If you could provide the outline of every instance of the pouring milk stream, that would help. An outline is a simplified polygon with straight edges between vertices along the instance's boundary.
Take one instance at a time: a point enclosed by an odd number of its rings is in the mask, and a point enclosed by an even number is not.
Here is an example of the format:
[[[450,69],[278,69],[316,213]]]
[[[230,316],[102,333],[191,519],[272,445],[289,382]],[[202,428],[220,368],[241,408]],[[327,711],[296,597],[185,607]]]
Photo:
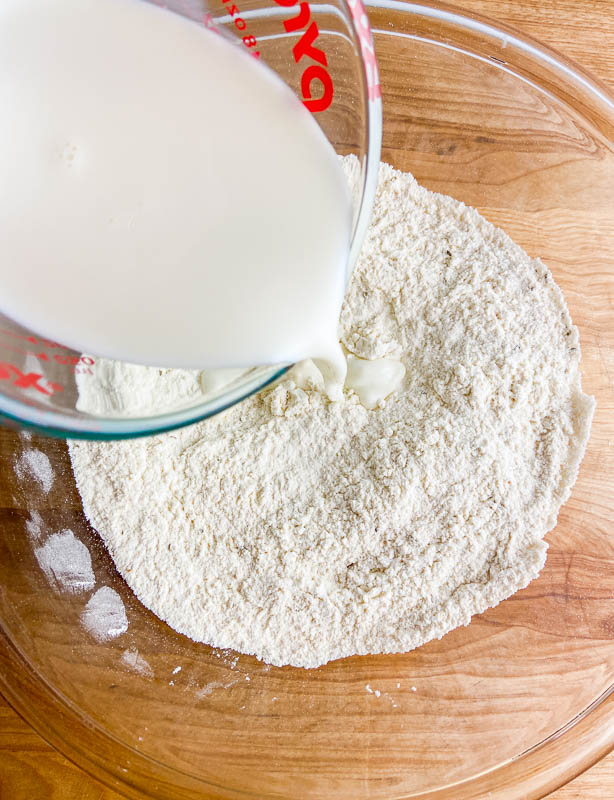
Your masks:
[[[0,294],[2,308],[17,321],[79,350],[138,363],[179,367],[239,367],[315,359],[330,387],[343,385],[346,363],[337,338],[337,323],[344,292],[351,223],[350,195],[337,156],[309,112],[273,72],[219,35],[162,8],[136,0],[4,0],[0,6],[0,204]]]

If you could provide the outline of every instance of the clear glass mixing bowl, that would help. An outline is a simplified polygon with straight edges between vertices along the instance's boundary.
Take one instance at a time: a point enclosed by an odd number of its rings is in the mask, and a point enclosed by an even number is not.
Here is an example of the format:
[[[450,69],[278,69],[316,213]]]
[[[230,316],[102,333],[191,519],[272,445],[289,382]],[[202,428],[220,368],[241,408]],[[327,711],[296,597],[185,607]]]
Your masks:
[[[302,6],[297,0],[169,0],[163,4],[171,10],[224,34],[239,47],[257,53],[293,90],[314,115],[336,152],[342,155],[354,154],[360,161],[360,178],[350,186],[353,208],[349,271],[357,258],[372,208],[381,144],[381,103],[378,76],[370,30],[361,0],[314,0]],[[29,426],[52,435],[102,439],[112,439],[151,434],[176,428],[216,414],[266,386],[286,371],[289,365],[257,366],[217,391],[199,392],[146,415],[125,413],[110,415],[90,413],[78,405],[78,384],[92,380],[101,362],[90,354],[79,353],[20,325],[0,313],[0,418]],[[317,62],[300,42],[310,43],[324,54]],[[102,392],[112,398],[114,387],[102,386]],[[83,303],[87,303],[87,287],[83,286]]]
[[[40,437],[30,441],[5,430],[0,438],[0,688],[12,705],[51,743],[95,776],[133,798],[245,800],[401,800],[530,800],[547,794],[596,760],[614,745],[614,164],[614,104],[607,91],[568,60],[515,33],[434,5],[375,0],[368,7],[381,69],[384,110],[383,159],[413,173],[424,185],[470,203],[514,237],[532,255],[543,257],[565,294],[581,338],[583,385],[598,400],[592,434],[576,486],[549,538],[548,560],[540,577],[523,591],[459,629],[408,654],[349,658],[312,670],[270,668],[250,657],[198,645],[173,631],[140,605],[118,574],[95,532],[86,524],[63,442]],[[97,586],[116,589],[126,608],[128,630],[110,642],[95,641],[78,621],[90,594],[57,593],[41,570],[32,551],[50,533],[70,528],[91,553]]]

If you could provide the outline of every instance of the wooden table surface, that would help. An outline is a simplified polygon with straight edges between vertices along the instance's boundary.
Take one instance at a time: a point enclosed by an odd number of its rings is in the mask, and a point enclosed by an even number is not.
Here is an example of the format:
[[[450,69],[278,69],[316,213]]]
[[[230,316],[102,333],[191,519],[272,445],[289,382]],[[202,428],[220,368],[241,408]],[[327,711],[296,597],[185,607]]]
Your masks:
[[[614,0],[494,0],[463,0],[459,6],[508,24],[535,37],[578,62],[614,90]],[[119,794],[107,789],[73,765],[43,741],[0,697],[0,800],[119,800]],[[550,796],[551,800],[614,800],[614,752],[587,772]]]

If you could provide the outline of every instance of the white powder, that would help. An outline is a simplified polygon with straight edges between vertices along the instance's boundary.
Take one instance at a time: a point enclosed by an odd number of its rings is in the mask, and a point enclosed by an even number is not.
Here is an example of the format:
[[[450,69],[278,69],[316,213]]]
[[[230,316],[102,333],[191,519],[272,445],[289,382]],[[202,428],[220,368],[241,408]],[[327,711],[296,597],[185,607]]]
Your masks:
[[[197,698],[201,699],[211,694],[218,689],[227,689],[232,687],[237,684],[239,679],[237,678],[226,682],[218,681],[212,681],[195,693]]]
[[[77,539],[72,531],[66,530],[59,533],[53,534],[45,541],[44,545],[35,549],[34,553],[39,565],[50,583],[59,591],[66,591],[75,594],[91,590],[95,584],[95,579],[89,550],[82,542]]]
[[[154,673],[153,670],[149,664],[139,653],[137,648],[129,648],[124,651],[121,658],[121,663],[136,673],[145,677],[154,677]]]
[[[162,413],[169,410],[191,405],[202,398],[203,392],[200,381],[200,372],[195,370],[161,369],[133,365],[97,357],[94,368],[95,374],[94,380],[87,374],[76,373],[76,381],[79,394],[76,406],[78,410],[84,411],[99,416],[137,416],[141,413]]]
[[[17,476],[22,480],[29,478],[33,479],[38,483],[45,494],[48,494],[52,487],[54,480],[54,473],[48,456],[43,452],[36,449],[26,449],[18,460],[15,468]]]
[[[30,510],[30,519],[25,522],[27,532],[30,539],[33,544],[38,544],[40,541],[43,534],[44,521],[39,512],[35,510]]]
[[[71,461],[87,517],[101,535],[123,576],[144,604],[177,630],[199,641],[252,654],[272,664],[312,667],[352,654],[407,651],[454,628],[528,584],[543,566],[546,550],[543,539],[568,495],[587,441],[594,403],[580,388],[578,337],[560,292],[544,264],[530,258],[503,233],[463,204],[420,188],[411,176],[382,165],[372,223],[341,314],[341,339],[348,351],[363,359],[399,358],[406,370],[400,389],[371,412],[350,392],[333,404],[308,379],[289,376],[275,387],[206,422],[159,437],[112,443],[70,442]],[[150,403],[166,389],[151,370]],[[129,371],[121,374],[124,392],[132,386]]]
[[[104,586],[95,592],[89,600],[81,614],[80,621],[85,628],[96,640],[101,642],[115,638],[126,632],[128,623],[123,603],[118,593],[110,587]]]

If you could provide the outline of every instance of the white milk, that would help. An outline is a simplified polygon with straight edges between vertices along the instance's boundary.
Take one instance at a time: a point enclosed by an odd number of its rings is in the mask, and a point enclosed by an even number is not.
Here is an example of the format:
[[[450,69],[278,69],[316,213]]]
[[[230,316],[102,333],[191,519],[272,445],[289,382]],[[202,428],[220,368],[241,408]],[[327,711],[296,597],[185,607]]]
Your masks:
[[[347,372],[345,382],[346,387],[352,389],[357,393],[361,403],[368,409],[374,409],[391,394],[399,388],[406,372],[405,367],[399,359],[387,357],[371,360],[366,360],[347,353]]]
[[[146,364],[182,367],[237,367],[315,358],[342,382],[345,364],[337,339],[337,322],[344,289],[350,230],[350,198],[336,155],[314,120],[288,88],[244,49],[173,13],[138,0],[1,0],[0,17],[0,306],[15,320],[78,350]]]

